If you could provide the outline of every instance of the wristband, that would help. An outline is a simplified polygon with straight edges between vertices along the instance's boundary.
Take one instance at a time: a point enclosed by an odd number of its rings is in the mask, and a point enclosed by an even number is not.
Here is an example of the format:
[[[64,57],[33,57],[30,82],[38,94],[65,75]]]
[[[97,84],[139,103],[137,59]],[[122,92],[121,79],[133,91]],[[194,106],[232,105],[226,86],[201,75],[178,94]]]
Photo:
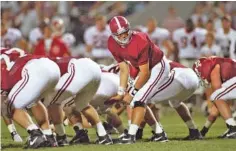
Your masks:
[[[134,86],[132,87],[128,90],[128,92],[133,98],[135,95],[138,91],[138,88],[137,90]]]
[[[125,91],[126,92],[124,88],[123,87],[119,87],[118,90],[117,94],[122,96],[125,95]]]

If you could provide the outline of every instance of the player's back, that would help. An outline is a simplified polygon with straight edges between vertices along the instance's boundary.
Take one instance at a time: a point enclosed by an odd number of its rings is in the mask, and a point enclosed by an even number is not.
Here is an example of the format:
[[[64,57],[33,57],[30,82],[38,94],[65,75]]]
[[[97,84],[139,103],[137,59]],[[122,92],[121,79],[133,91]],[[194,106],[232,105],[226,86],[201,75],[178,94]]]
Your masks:
[[[81,57],[50,57],[50,59],[56,63],[59,67],[60,69],[61,75],[65,74],[65,73],[69,71],[67,71],[68,69],[68,65],[72,58],[73,59],[78,59]]]
[[[236,61],[232,60],[233,59],[228,58],[214,57],[216,58],[212,58],[213,64],[214,67],[217,64],[221,65],[220,66],[221,74],[221,78],[223,82],[230,79],[231,78],[236,77]]]

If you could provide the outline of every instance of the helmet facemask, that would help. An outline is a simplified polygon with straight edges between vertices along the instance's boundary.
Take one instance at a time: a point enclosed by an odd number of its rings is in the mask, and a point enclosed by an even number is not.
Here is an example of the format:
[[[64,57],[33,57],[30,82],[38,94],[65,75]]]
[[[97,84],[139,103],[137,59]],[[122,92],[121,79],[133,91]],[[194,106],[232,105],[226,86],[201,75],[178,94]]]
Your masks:
[[[115,34],[113,32],[112,36],[116,41],[118,43],[121,45],[125,45],[129,43],[130,42],[131,34],[132,36],[132,31],[128,29],[122,32],[123,33]],[[120,35],[126,33],[127,31],[127,37],[125,39],[121,40],[117,37]]]

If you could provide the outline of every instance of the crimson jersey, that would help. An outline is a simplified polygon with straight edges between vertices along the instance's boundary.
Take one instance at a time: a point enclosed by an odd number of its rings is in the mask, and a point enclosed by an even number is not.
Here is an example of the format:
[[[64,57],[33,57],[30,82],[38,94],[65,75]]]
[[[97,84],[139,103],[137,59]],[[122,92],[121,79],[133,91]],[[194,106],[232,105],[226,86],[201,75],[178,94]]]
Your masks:
[[[72,58],[70,57],[61,57],[63,58],[58,57],[56,58],[49,58],[56,63],[60,69],[61,75],[65,74],[67,72],[68,66],[69,63]]]
[[[228,58],[212,57],[208,58],[202,58],[197,61],[194,65],[193,68],[196,73],[203,79],[205,79],[209,82],[211,82],[211,80],[210,76],[212,71],[217,64],[221,65],[220,66],[220,69],[221,81],[224,82],[236,76],[236,61]]]
[[[171,70],[175,68],[188,68],[183,65],[177,62],[171,61],[170,64],[170,68]]]
[[[112,36],[109,37],[108,42],[108,48],[118,63],[124,61],[130,64],[134,67],[137,68],[141,65],[143,65],[149,62],[150,69],[152,69],[156,64],[160,62],[163,57],[163,53],[159,48],[159,47],[154,44],[149,38],[147,34],[142,32],[135,32],[133,31],[130,42],[126,45],[123,46],[118,44],[113,38]]]
[[[27,62],[33,59],[41,58],[43,56],[26,55],[25,56],[15,59],[14,61],[8,62],[1,60],[1,89],[5,91],[9,92],[16,83],[20,80],[21,80],[21,76],[23,67],[24,67]],[[12,64],[9,67],[8,63]],[[5,55],[4,57],[8,56],[9,55]],[[11,56],[10,54],[9,56]]]
[[[68,65],[71,59],[76,58],[74,59],[79,59],[79,57],[60,57],[52,58],[52,57],[48,59],[50,59],[56,63],[60,69],[61,75],[65,74],[68,70]]]

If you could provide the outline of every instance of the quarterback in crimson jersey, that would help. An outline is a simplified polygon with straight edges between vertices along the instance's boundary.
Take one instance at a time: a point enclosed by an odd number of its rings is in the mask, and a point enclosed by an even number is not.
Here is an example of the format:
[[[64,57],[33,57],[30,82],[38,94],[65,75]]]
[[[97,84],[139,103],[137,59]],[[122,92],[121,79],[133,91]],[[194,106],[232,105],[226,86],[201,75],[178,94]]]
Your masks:
[[[171,68],[169,63],[170,61],[166,59],[162,51],[151,41],[146,33],[141,32],[137,32],[130,30],[130,25],[126,18],[122,16],[116,16],[111,19],[109,24],[112,35],[108,38],[108,48],[116,60],[119,64],[120,70],[120,85],[116,96],[110,99],[113,100],[122,100],[130,104],[133,109],[131,125],[130,125],[128,133],[124,133],[124,137],[121,138],[121,143],[129,144],[135,142],[135,135],[143,119],[145,114],[146,104],[153,103],[161,100],[155,99],[154,101],[155,96],[162,97],[165,95],[159,96],[165,91],[169,91],[169,86],[171,82],[170,72]],[[135,83],[132,87],[128,89],[128,93],[126,93],[126,89],[128,81],[129,71],[129,65],[130,65],[138,70],[138,76]],[[160,139],[155,139],[155,141],[168,141],[164,132],[161,128],[155,133],[155,137]]]
[[[212,110],[208,118],[208,123],[210,124],[206,124],[203,128],[201,132],[204,136],[205,135],[212,124],[213,124],[217,117],[219,112],[225,121],[228,128],[227,132],[221,137],[228,138],[236,138],[236,123],[232,117],[232,114],[229,105],[225,101],[229,100],[233,100],[236,99],[236,92],[235,94],[236,88],[236,61],[228,58],[212,57],[208,58],[201,58],[197,61],[195,63],[193,67],[194,70],[201,80],[203,84],[207,85],[211,85],[211,88],[213,92],[210,98],[214,103],[216,106],[215,108],[214,104],[211,109]]]

